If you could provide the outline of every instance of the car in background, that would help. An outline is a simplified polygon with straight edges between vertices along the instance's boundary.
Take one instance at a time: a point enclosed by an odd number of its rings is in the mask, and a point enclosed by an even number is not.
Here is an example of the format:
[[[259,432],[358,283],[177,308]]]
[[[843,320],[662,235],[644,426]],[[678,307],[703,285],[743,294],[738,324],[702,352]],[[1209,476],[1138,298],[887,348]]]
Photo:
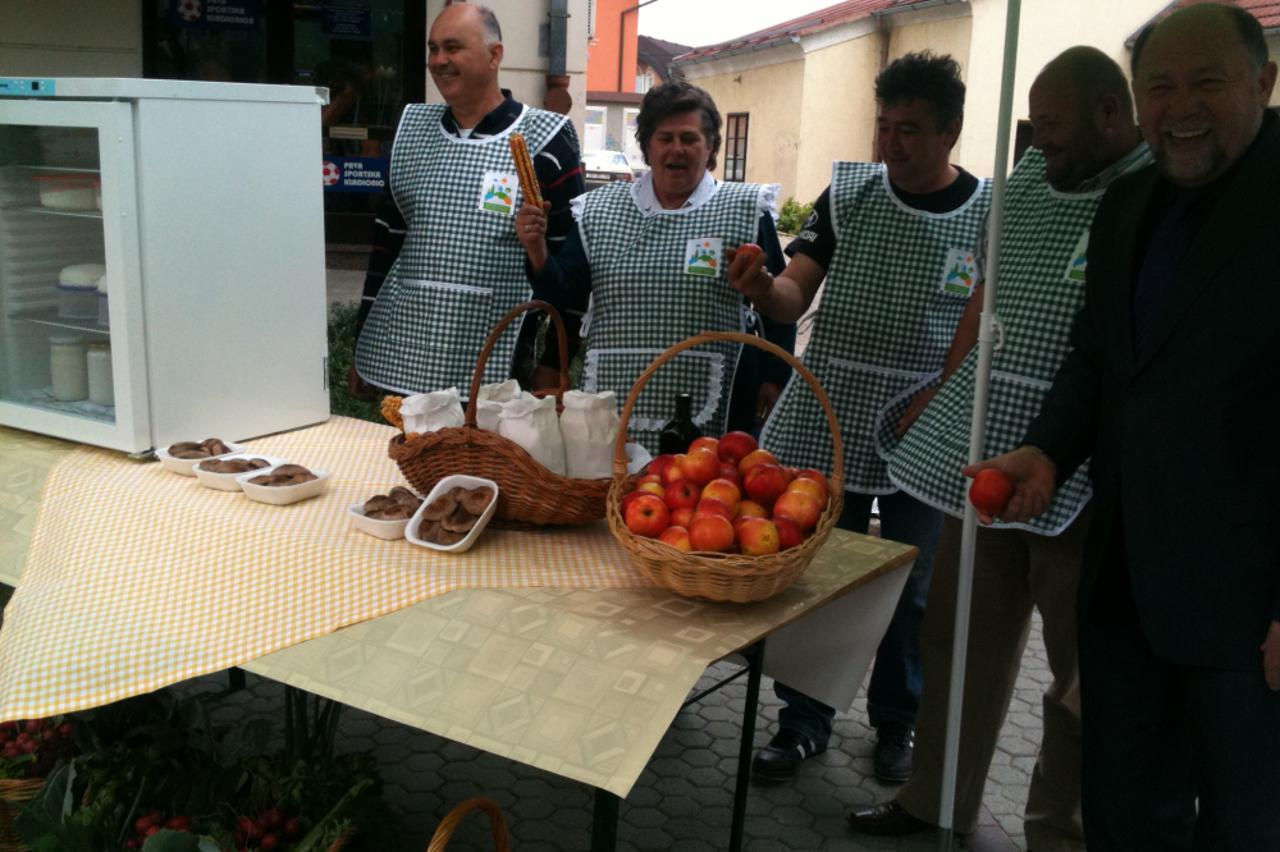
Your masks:
[[[581,159],[585,182],[589,188],[595,188],[614,181],[632,181],[635,173],[623,152],[604,150],[584,152]]]

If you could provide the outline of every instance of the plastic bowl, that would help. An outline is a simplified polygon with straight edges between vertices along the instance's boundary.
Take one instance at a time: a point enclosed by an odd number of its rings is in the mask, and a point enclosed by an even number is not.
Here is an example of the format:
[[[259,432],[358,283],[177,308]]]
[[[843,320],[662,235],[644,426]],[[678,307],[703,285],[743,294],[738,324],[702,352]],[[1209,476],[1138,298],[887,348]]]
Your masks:
[[[246,475],[242,473],[214,473],[200,469],[198,462],[193,468],[193,472],[196,478],[202,485],[217,490],[232,492],[239,492],[243,490],[237,481],[238,477]],[[248,473],[252,475],[257,475],[286,462],[280,458],[246,452],[239,452],[232,454],[217,457],[223,460],[239,458],[259,458],[268,462],[268,466]]]
[[[364,513],[363,503],[349,507],[348,513],[352,524],[356,529],[380,539],[387,540],[398,540],[406,537],[405,532],[409,519],[390,520],[369,518]]]
[[[155,449],[155,454],[164,469],[183,476],[195,476],[194,467],[206,459],[185,459],[175,457],[169,454],[167,448]],[[233,455],[245,453],[242,445],[227,441],[223,441],[229,449],[227,453],[216,455],[209,458],[223,459]]]
[[[461,553],[471,548],[494,514],[500,493],[498,485],[489,479],[459,474],[444,477],[431,491],[405,527],[404,536],[410,543],[438,551],[452,553]],[[493,489],[494,495],[487,507],[464,539],[452,545],[443,545],[423,540],[417,534],[424,510],[439,496],[455,486],[474,488],[483,486]]]
[[[312,468],[311,472],[317,479],[294,485],[274,486],[255,484],[248,481],[253,478],[268,473],[283,462],[279,462],[272,467],[237,475],[234,479],[246,496],[257,502],[280,506],[287,505],[321,495],[326,491],[331,472]]]

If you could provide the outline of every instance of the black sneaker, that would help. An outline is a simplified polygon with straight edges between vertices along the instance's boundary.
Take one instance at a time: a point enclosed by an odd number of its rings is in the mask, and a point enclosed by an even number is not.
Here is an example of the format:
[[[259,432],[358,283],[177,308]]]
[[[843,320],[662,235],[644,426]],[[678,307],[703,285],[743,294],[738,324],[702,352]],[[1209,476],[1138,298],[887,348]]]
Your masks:
[[[912,772],[913,762],[913,728],[905,725],[886,725],[878,730],[878,735],[873,757],[873,770],[876,778],[884,784],[900,784],[908,780]]]
[[[800,765],[808,758],[826,750],[826,744],[817,747],[806,737],[793,731],[784,729],[774,736],[767,746],[757,751],[753,759],[752,768],[753,778],[758,781],[777,783],[789,781],[794,778]]]

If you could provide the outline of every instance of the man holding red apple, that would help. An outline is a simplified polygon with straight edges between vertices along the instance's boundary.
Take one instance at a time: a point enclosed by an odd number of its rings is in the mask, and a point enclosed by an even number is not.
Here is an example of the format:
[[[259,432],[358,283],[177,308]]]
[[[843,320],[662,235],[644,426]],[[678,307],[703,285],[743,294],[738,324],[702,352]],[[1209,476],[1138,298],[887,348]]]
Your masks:
[[[1100,50],[1076,46],[1054,59],[1039,73],[1030,90],[1032,146],[1009,177],[997,307],[1004,343],[994,354],[985,448],[994,454],[1018,446],[1065,354],[1072,322],[1083,303],[1089,228],[1106,187],[1151,162],[1134,122],[1132,100],[1123,70]],[[1083,468],[1061,488],[1048,514],[1030,523],[997,523],[977,536],[954,826],[962,834],[975,830],[985,782],[1014,688],[1034,610],[1040,610],[1052,681],[1044,694],[1043,737],[1026,807],[1025,830],[1030,848],[1052,852],[1084,849],[1080,816],[1080,711],[1078,693],[1076,602],[1091,494]],[[921,391],[898,423],[899,442],[885,441],[891,479],[905,491],[947,512],[920,638],[924,680],[917,730],[915,774],[890,802],[857,810],[849,817],[855,829],[867,833],[898,835],[930,829],[937,824],[954,629],[955,598],[966,496],[983,514],[1004,517],[1013,484],[996,470],[981,470],[971,483],[960,473],[967,460],[974,397],[981,282],[957,329],[940,388]]]
[[[1156,163],[1110,189],[1094,218],[1084,307],[1074,327],[1069,351],[1020,447],[972,468],[997,467],[1017,485],[1004,519],[1026,523],[1051,507],[1060,487],[1087,457],[1096,494],[1079,595],[1084,830],[1090,852],[1280,849],[1280,506],[1276,493],[1280,460],[1274,448],[1280,315],[1275,257],[1280,234],[1280,119],[1268,109],[1277,74],[1259,21],[1237,6],[1202,4],[1181,9],[1140,34],[1133,47],[1133,86],[1140,126]]]
[[[825,287],[804,361],[826,389],[841,425],[847,494],[839,527],[866,533],[874,500],[878,500],[883,535],[917,546],[920,552],[876,656],[868,694],[869,723],[878,730],[873,767],[879,780],[899,784],[911,774],[913,733],[921,683],[918,636],[942,513],[897,490],[872,439],[885,408],[906,392],[936,379],[974,282],[974,248],[989,202],[989,185],[949,162],[962,125],[965,88],[955,59],[926,53],[904,55],[877,76],[879,163],[835,163],[831,186],[821,195],[804,230],[788,248],[791,263],[776,278],[753,258],[739,257],[730,265],[729,282],[749,298],[757,311],[780,321],[794,321],[807,311],[825,277]],[[827,748],[835,709],[780,682],[774,688],[785,704],[779,715],[780,731],[752,762],[755,778],[770,781],[790,780],[805,759]],[[762,434],[762,443],[792,464],[824,470],[832,468],[831,438],[822,410],[806,385],[792,378]],[[786,509],[797,516],[807,494],[789,492]]]

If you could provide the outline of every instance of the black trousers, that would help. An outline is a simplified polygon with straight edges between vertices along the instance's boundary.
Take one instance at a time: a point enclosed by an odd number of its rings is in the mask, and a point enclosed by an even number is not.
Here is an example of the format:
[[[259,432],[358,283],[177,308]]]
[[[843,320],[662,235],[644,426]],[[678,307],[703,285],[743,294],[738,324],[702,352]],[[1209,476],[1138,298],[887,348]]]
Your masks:
[[[1110,560],[1080,628],[1080,662],[1083,736],[1083,823],[1089,852],[1280,852],[1280,695],[1265,686],[1259,652],[1257,668],[1239,671],[1177,665],[1158,658],[1144,636],[1133,601],[1127,566],[1122,558]]]

